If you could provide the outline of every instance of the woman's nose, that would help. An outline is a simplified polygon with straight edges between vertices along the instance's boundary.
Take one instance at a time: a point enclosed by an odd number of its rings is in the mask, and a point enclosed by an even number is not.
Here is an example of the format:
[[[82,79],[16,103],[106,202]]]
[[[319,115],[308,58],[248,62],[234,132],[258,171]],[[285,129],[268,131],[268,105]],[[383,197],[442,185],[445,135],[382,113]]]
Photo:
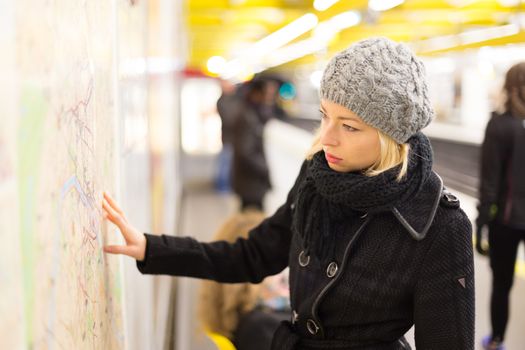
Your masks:
[[[338,144],[338,140],[335,134],[332,129],[332,128],[327,127],[327,128],[322,130],[321,135],[321,144],[324,146],[337,146]]]

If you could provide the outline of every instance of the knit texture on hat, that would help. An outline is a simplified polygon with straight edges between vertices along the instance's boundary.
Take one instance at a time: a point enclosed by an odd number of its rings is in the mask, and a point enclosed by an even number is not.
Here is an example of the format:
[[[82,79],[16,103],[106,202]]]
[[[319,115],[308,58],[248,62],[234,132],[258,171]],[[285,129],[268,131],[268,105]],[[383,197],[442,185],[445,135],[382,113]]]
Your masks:
[[[386,38],[379,37],[367,39],[356,43],[332,58],[325,69],[321,82],[320,97],[343,106],[349,109],[356,114],[366,123],[382,131],[393,138],[397,143],[405,143],[410,137],[429,124],[435,115],[428,97],[424,66],[406,45],[394,42]]]

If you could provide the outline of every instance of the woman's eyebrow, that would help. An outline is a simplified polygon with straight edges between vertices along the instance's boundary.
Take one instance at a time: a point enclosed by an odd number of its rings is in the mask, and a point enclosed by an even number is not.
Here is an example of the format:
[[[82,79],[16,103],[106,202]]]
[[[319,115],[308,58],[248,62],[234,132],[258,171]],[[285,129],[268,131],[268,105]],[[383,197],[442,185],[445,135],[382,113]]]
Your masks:
[[[361,121],[354,117],[351,117],[339,116],[338,119],[343,120],[349,120],[354,121],[358,123],[361,123]]]
[[[351,116],[338,116],[337,118],[341,120],[349,120],[357,122],[357,123],[361,123],[362,122],[355,117]],[[321,104],[320,107],[320,111],[326,114],[327,114],[326,110],[325,109]]]

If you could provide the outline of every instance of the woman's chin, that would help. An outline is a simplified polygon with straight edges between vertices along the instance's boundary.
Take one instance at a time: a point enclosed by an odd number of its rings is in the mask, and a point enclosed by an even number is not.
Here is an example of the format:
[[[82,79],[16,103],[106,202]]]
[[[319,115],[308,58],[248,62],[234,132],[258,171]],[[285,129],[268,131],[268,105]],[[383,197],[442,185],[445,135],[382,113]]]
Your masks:
[[[350,170],[345,169],[345,167],[340,164],[337,164],[328,162],[328,164],[330,168],[331,169],[338,172],[347,172]]]
[[[328,166],[333,170],[337,172],[344,173],[358,172],[362,172],[364,170],[363,169],[342,164],[337,164],[328,162]]]

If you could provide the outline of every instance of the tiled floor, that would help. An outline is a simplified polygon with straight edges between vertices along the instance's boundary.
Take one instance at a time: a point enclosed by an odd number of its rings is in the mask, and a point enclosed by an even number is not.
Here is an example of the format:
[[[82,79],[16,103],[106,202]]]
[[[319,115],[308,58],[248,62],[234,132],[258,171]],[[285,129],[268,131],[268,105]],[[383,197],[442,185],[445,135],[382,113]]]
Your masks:
[[[217,228],[227,216],[233,213],[237,207],[237,200],[232,195],[221,195],[214,193],[212,189],[203,187],[187,191],[183,205],[183,234],[193,236],[200,240],[209,240]],[[180,286],[181,300],[186,306],[186,313],[179,316],[179,322],[184,322],[186,331],[184,343],[184,348],[190,350],[210,350],[214,348],[197,329],[194,314],[198,292],[198,281],[189,279],[182,279]],[[525,349],[525,307],[525,281],[524,276],[517,276],[512,296],[511,318],[507,334],[507,350],[521,350]],[[490,291],[490,270],[486,259],[476,256],[475,264],[476,272],[476,341],[479,343],[480,337],[489,332],[489,319],[488,306]],[[474,199],[460,195],[462,206],[469,216],[475,214]],[[411,332],[408,337],[413,338]],[[475,349],[480,349],[479,344]]]

